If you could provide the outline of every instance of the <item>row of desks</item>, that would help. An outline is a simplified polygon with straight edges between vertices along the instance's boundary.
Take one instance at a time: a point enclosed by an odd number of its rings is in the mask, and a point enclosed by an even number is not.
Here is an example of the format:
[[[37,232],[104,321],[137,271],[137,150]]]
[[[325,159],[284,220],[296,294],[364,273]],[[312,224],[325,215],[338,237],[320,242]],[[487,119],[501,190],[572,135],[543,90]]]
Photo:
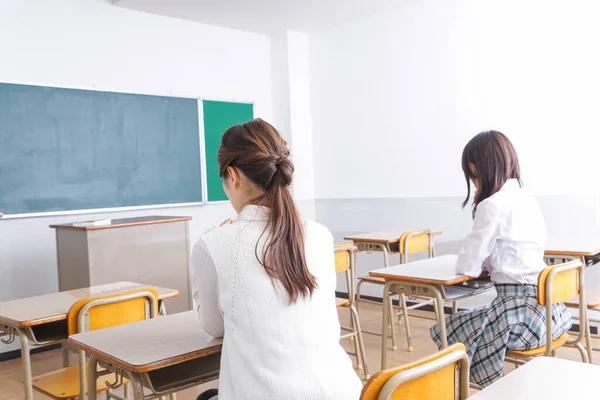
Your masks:
[[[546,246],[545,255],[551,257],[571,257],[581,259],[588,257],[592,257],[600,254],[600,237],[590,236],[584,236],[578,237],[573,236],[569,237],[550,237]],[[388,253],[393,253],[397,252],[399,239],[406,230],[387,230],[347,236],[343,239],[351,241],[356,245],[363,250],[373,250],[384,249]],[[438,235],[442,232],[433,232],[433,235]]]
[[[140,393],[142,382],[158,390],[167,390],[174,386],[195,385],[218,376],[220,353],[222,340],[212,338],[204,333],[195,312],[190,311],[107,329],[87,332],[71,336],[68,340],[73,346],[85,350],[103,365],[125,373],[132,381],[136,395]],[[26,400],[33,399],[30,350],[67,341],[67,315],[71,307],[81,299],[119,293],[136,289],[151,287],[157,291],[163,313],[165,313],[164,300],[175,297],[179,294],[178,290],[129,282],[115,283],[27,298],[0,303],[0,336],[4,336],[4,342],[20,339]],[[95,399],[95,391],[90,391],[89,399]]]
[[[74,346],[91,354],[90,371],[95,372],[96,363],[127,376],[132,382],[136,396],[140,396],[144,385],[158,392],[195,385],[218,376],[221,341],[204,334],[194,312],[186,312],[113,328],[74,335],[68,341]],[[119,282],[110,284],[0,303],[0,336],[4,336],[4,341],[14,340],[18,337],[21,343],[26,399],[32,399],[30,350],[34,348],[43,347],[62,342],[67,339],[67,314],[72,305],[81,299],[111,294],[148,286],[129,282]],[[446,267],[454,262],[446,255],[442,263],[432,263],[415,266],[415,270],[400,266],[371,271],[370,275],[389,279],[389,289],[393,292],[432,297],[438,305],[438,321],[443,321],[443,300],[458,299],[477,294],[488,289],[485,282],[460,286],[471,279],[454,274],[454,269]],[[600,254],[600,249],[590,240],[564,240],[562,245],[551,241],[547,256],[583,258]],[[378,247],[386,253],[394,253],[402,231],[386,231],[348,237],[344,239],[363,244],[363,250],[372,250]],[[178,290],[151,286],[156,290],[161,301],[177,296]],[[382,367],[385,367],[385,347],[387,323],[382,325]],[[397,285],[398,277],[411,285]],[[96,398],[92,387],[90,399]],[[96,379],[90,379],[90,384],[94,385]],[[164,315],[164,302],[161,308]]]
[[[451,301],[457,301],[480,294],[493,289],[493,284],[487,279],[474,279],[470,277],[457,274],[455,268],[456,256],[447,255],[389,267],[388,255],[398,251],[398,242],[404,231],[392,230],[391,231],[375,232],[344,237],[364,251],[382,251],[384,255],[384,268],[369,271],[370,276],[384,279],[382,328],[381,355],[381,369],[387,369],[387,334],[389,315],[392,311],[389,307],[389,297],[398,294],[422,298],[430,298],[434,300],[436,318],[440,328],[442,346],[447,346],[444,310],[444,303]],[[544,255],[549,258],[574,258],[586,263],[586,258],[600,254],[600,238],[583,237],[579,239],[570,238],[560,239],[554,238],[550,240]],[[591,348],[588,352],[591,361]],[[589,331],[586,340],[589,340]],[[409,348],[412,347],[409,339]],[[588,349],[592,344],[588,343]]]

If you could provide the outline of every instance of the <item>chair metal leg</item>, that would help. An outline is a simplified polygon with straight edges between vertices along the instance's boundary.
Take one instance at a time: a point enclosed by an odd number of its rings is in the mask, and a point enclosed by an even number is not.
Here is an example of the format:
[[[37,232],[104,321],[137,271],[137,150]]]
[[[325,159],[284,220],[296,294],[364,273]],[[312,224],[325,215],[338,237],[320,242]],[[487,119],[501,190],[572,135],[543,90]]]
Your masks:
[[[29,340],[25,332],[21,329],[16,329],[21,343],[21,351],[22,363],[24,371],[24,383],[25,395],[27,400],[33,400],[32,373],[31,368],[30,345]]]
[[[402,316],[398,313],[397,315],[398,319],[397,321],[398,325],[402,325],[403,320],[404,316]],[[398,302],[401,306],[401,299],[399,295],[398,298]],[[404,313],[405,311],[405,309],[404,309],[400,312]]]
[[[392,297],[393,296],[389,295],[387,297],[389,310],[388,315],[389,316],[388,327],[390,329],[391,329],[390,335],[391,333],[392,347],[392,351],[397,351],[396,336],[395,325],[393,321],[393,306]]]
[[[354,306],[349,306],[352,317],[355,321],[356,330],[356,334],[355,347],[357,356],[357,360],[359,359],[359,355],[362,361],[364,372],[365,379],[368,380],[370,377],[368,370],[367,362],[364,344],[363,340],[362,331],[360,327],[359,317],[357,311]]]
[[[435,297],[435,304],[436,304],[435,308],[438,322],[440,330],[440,337],[442,345],[442,349],[448,347],[444,313],[444,305],[443,300],[440,291],[436,289],[434,293]]]
[[[385,285],[383,304],[383,310],[381,342],[381,370],[385,370],[387,367],[387,337],[388,339],[387,330],[387,325],[389,322],[388,312],[389,304],[389,300],[388,302],[389,297],[388,284]]]
[[[84,351],[80,350],[78,352],[79,372],[80,399],[85,399],[87,386],[86,388],[86,356]]]
[[[69,367],[70,363],[69,358],[69,349],[66,347],[68,343],[64,342],[62,344],[61,353],[62,351],[63,368],[65,368]]]
[[[414,349],[412,345],[412,341],[408,315],[406,300],[406,296],[403,294],[401,294],[400,297],[403,314],[405,329],[406,336],[407,340],[408,350],[411,353]]]
[[[592,363],[593,363],[593,348],[591,336],[591,329],[589,319],[588,311],[586,308],[584,317],[585,319],[585,336],[587,352],[587,362]]]
[[[352,316],[352,311],[350,311],[350,327],[351,331],[355,332],[357,328],[356,327],[354,319]],[[354,336],[350,336],[348,339],[352,342],[355,342],[355,338]],[[352,304],[350,307],[354,307]],[[356,347],[356,342],[355,345]],[[360,362],[359,363],[360,365]]]
[[[359,304],[361,297],[361,287],[364,282],[365,281],[360,280],[359,281],[356,288],[355,302],[355,306],[358,313],[359,308]]]
[[[582,360],[583,363],[590,363],[588,352],[584,346],[580,343],[576,343],[575,342],[574,347],[577,348],[580,353]]]
[[[97,400],[97,379],[96,375],[97,367],[97,358],[94,356],[90,356],[87,367],[87,376],[88,380],[87,384],[88,388],[88,400]]]

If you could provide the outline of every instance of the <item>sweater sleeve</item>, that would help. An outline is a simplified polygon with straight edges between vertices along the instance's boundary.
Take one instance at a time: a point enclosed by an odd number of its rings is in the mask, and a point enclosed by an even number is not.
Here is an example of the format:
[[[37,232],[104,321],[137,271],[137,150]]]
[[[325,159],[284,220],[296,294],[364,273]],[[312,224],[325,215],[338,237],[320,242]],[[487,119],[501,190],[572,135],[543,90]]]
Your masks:
[[[193,291],[194,306],[196,310],[202,326],[207,333],[214,337],[223,337],[224,333],[224,325],[223,314],[219,306],[218,277],[213,259],[201,240],[195,246],[192,255],[191,265],[192,267]]]

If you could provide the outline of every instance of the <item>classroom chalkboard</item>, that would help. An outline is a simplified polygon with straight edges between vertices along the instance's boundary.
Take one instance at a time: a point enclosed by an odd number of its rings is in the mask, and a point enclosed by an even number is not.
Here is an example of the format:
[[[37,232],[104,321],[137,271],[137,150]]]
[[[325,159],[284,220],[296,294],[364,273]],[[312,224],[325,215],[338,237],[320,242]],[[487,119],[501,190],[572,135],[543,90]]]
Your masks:
[[[0,211],[7,215],[16,214],[202,202],[202,195],[198,103],[195,99],[58,88],[0,83]]]
[[[218,151],[223,133],[233,125],[249,121],[253,119],[253,104],[247,103],[242,103],[218,101],[203,100],[202,105],[203,111],[205,149],[206,171],[207,181],[208,201],[221,201],[228,200],[222,186],[222,181],[219,175],[219,169],[217,159]]]

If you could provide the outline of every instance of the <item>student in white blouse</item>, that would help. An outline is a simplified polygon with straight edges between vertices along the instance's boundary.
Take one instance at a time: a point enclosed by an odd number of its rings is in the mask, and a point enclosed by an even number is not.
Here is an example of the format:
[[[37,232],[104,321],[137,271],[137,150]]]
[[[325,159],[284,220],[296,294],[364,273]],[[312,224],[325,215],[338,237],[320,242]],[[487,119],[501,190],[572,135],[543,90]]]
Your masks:
[[[200,238],[193,250],[192,262],[194,299],[202,326],[212,337],[224,337],[218,393],[218,400],[260,399],[265,400],[355,400],[359,398],[362,386],[349,358],[339,343],[340,329],[335,302],[336,278],[335,274],[332,235],[324,226],[300,217],[289,190],[294,170],[286,143],[272,125],[257,119],[229,128],[223,135],[218,160],[225,191],[238,215],[237,220],[230,220]]]
[[[524,350],[545,345],[545,308],[539,305],[536,298],[538,274],[546,267],[543,259],[547,233],[544,218],[535,198],[522,187],[518,157],[513,145],[505,135],[496,131],[487,131],[475,136],[465,147],[462,157],[462,166],[468,189],[463,207],[469,203],[472,182],[476,189],[473,208],[474,225],[472,231],[467,236],[458,255],[456,267],[457,272],[476,278],[487,271],[495,285],[498,297],[489,306],[453,315],[445,320],[449,344],[460,342],[466,345],[471,361],[470,380],[482,386],[487,386],[502,376],[503,367],[506,350]],[[553,310],[553,336],[555,340],[567,332],[571,325],[570,316],[563,304],[556,304]],[[433,340],[441,347],[439,326],[435,325],[430,332]]]

